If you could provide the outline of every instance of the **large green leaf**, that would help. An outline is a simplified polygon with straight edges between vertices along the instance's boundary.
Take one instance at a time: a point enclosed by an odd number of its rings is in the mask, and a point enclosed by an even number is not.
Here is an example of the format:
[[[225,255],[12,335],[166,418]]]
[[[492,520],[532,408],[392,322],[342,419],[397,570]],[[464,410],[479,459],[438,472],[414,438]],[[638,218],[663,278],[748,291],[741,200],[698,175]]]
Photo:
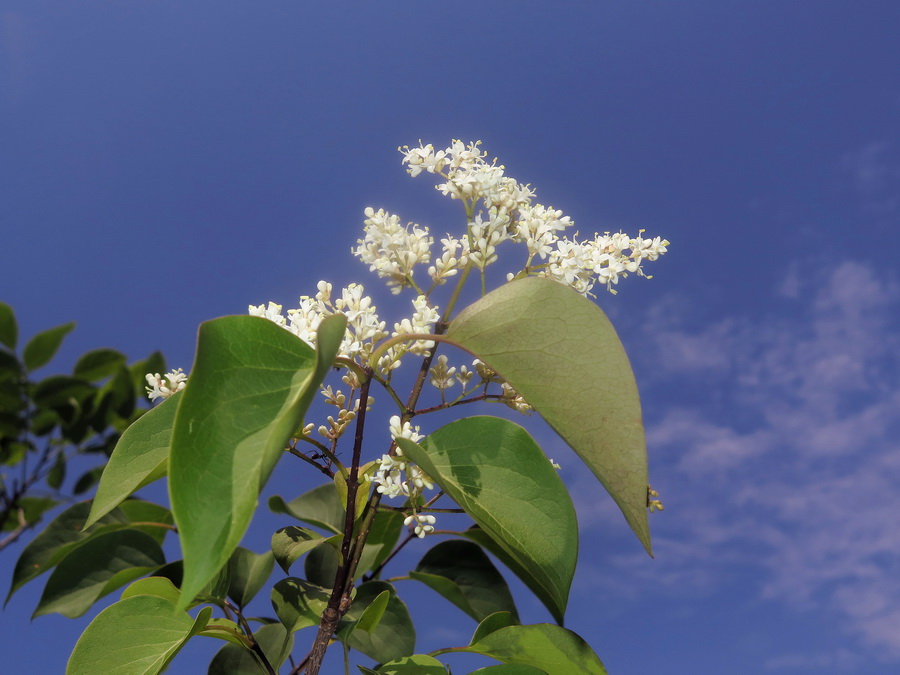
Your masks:
[[[133,528],[102,533],[89,539],[62,559],[50,576],[34,615],[39,616],[55,612],[71,618],[81,616],[102,596],[159,567],[165,563],[164,555],[158,543],[148,535]]]
[[[597,306],[567,286],[545,279],[532,277],[505,284],[462,311],[453,321],[445,335],[490,365],[545,418],[549,425],[575,450],[610,493],[638,538],[652,556],[647,511],[647,455],[640,403],[635,379],[626,353],[610,321]]]
[[[38,333],[26,344],[23,350],[23,361],[28,371],[34,371],[49,362],[57,352],[64,338],[75,326],[74,321]]]
[[[423,583],[444,597],[474,619],[480,621],[494,612],[508,611],[518,623],[518,616],[512,596],[504,579],[478,545],[460,540],[450,540],[441,542],[428,551],[414,570],[410,572],[410,577]]]
[[[134,492],[166,474],[172,430],[181,392],[174,395],[146,413],[125,430],[118,442],[103,471],[85,528],[89,527],[100,518],[117,506]]]
[[[165,598],[152,595],[136,595],[122,600],[105,609],[91,622],[76,644],[66,669],[66,675],[153,675],[160,673],[189,639],[205,627],[212,608],[204,608],[195,621],[185,612],[176,612],[174,604]]]
[[[420,445],[403,438],[396,439],[404,453],[437,482],[510,557],[527,570],[540,585],[551,602],[549,608],[557,620],[562,621],[577,560],[578,534],[575,511],[568,493],[557,473],[534,440],[522,427],[501,418],[475,416],[453,422],[430,434]]]
[[[538,624],[534,625],[504,627],[489,633],[466,648],[459,651],[478,653],[493,658],[506,664],[529,666],[545,671],[549,675],[569,675],[576,673],[583,675],[606,675],[607,671],[600,660],[590,647],[580,636],[562,627],[551,624]]]
[[[406,606],[399,598],[391,585],[382,581],[371,581],[358,587],[356,596],[336,636],[350,647],[354,648],[378,662],[384,662],[412,655],[415,650],[415,630]],[[389,591],[390,597],[378,624],[373,631],[353,630],[355,622],[362,618],[365,611],[385,591]]]
[[[258,675],[265,672],[252,652],[241,646],[234,644],[227,644],[215,655],[208,668],[207,675]],[[287,657],[293,647],[293,636],[287,634],[284,627],[279,623],[265,625],[254,631],[254,637],[268,660],[276,672]]]
[[[338,351],[347,320],[342,314],[324,318],[318,330],[318,352],[314,352],[305,342],[266,319],[248,316],[225,317],[201,324],[196,361],[176,414],[169,461],[169,492],[184,556],[184,574],[181,605],[185,607],[206,582],[225,564],[249,525],[260,492],[294,431],[302,424],[304,414]]]
[[[269,578],[274,567],[274,558],[271,551],[267,551],[261,554],[256,554],[242,547],[238,547],[231,556],[228,565],[228,577],[229,581],[227,595],[242,609],[259,591]]]
[[[17,344],[18,332],[18,327],[14,312],[11,306],[4,302],[0,302],[0,342],[11,350],[15,350]]]

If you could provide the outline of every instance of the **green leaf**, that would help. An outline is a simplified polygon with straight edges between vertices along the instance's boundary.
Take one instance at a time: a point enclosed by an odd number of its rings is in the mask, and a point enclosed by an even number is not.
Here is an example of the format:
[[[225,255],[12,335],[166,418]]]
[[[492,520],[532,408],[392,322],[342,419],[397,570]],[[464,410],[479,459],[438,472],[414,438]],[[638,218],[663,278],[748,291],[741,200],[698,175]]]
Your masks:
[[[341,535],[335,535],[327,540],[321,535],[311,530],[296,526],[290,526],[278,530],[273,535],[271,545],[275,560],[285,573],[289,573],[291,565],[303,555],[326,541],[340,547]]]
[[[522,665],[513,665],[501,664],[477,669],[468,675],[547,675],[546,671],[532,666]]]
[[[139,530],[150,536],[161,545],[166,535],[170,531],[174,521],[171,513],[166,507],[147,501],[136,499],[129,499],[119,504],[118,511],[124,515],[129,526]],[[143,525],[136,524],[143,523]]]
[[[249,525],[259,494],[294,431],[301,425],[305,412],[337,355],[347,319],[341,314],[324,318],[318,330],[318,352],[314,352],[306,343],[268,320],[250,316],[225,317],[202,324],[199,332],[197,358],[176,414],[169,461],[169,486],[171,502],[184,554],[183,605],[187,604],[206,582],[225,564]]]
[[[208,668],[208,675],[258,675],[265,672],[252,652],[245,648],[234,644],[227,644],[217,652]],[[286,633],[285,629],[280,623],[266,625],[254,631],[254,636],[270,664],[277,670],[290,653],[293,647],[293,637]]]
[[[330,540],[323,540],[327,542],[315,547],[308,553],[304,562],[304,574],[310,582],[323,587],[332,587],[336,577],[336,573],[341,561],[340,553]]]
[[[163,374],[167,371],[165,358],[161,352],[155,351],[145,359],[136,362],[128,366],[129,373],[131,377],[134,391],[146,397],[146,388],[147,384],[146,379],[146,374]]]
[[[451,323],[446,336],[473,353],[501,375],[579,455],[612,496],[648,553],[652,555],[647,514],[647,457],[640,403],[633,371],[618,336],[602,310],[567,286],[542,278],[530,277],[503,285],[461,312]]]
[[[104,470],[104,466],[101,465],[87,471],[82,474],[77,480],[72,489],[74,495],[80,495],[85,493],[98,483]]]
[[[330,590],[301,579],[293,577],[289,577],[276,583],[272,591],[271,600],[276,615],[287,630],[291,633],[303,628],[318,625],[330,599]]]
[[[507,664],[531,666],[543,670],[549,675],[569,675],[576,673],[587,675],[606,675],[607,671],[600,660],[590,647],[580,636],[562,627],[551,624],[504,627],[489,633],[462,651],[481,654],[490,657]]]
[[[352,627],[353,629],[370,633],[376,629],[384,615],[388,605],[391,595],[390,590],[384,590],[367,606],[359,618]]]
[[[369,462],[359,467],[358,475],[360,480],[355,498],[356,505],[354,517],[354,523],[358,520],[364,511],[371,491],[370,484],[364,481],[363,478],[367,472],[372,472],[375,468],[375,462]],[[341,507],[346,510],[348,495],[348,488],[347,479],[339,469],[334,475],[333,481],[340,500]]]
[[[11,306],[0,301],[0,342],[11,350],[16,350],[18,334],[18,327],[14,312]]]
[[[380,510],[375,516],[370,527],[369,534],[358,564],[357,573],[362,574],[370,570],[376,569],[392,552],[404,527],[403,522],[405,517],[404,513],[391,510]]]
[[[59,489],[64,481],[66,473],[66,458],[64,452],[59,452],[57,455],[53,465],[47,476],[47,483],[49,487],[55,490]]]
[[[500,611],[488,616],[479,624],[474,633],[470,644],[474,644],[493,632],[505,627],[519,624],[510,612]]]
[[[113,509],[137,490],[165,475],[167,471],[169,448],[174,420],[181,392],[178,392],[142,416],[126,429],[120,438],[103,472],[85,527],[89,527],[100,518]]]
[[[444,665],[432,656],[419,654],[390,661],[381,665],[375,670],[361,666],[357,666],[360,671],[367,675],[447,675],[448,672]]]
[[[20,525],[20,515],[19,511],[21,508],[21,517],[27,525],[32,525],[39,521],[44,513],[58,505],[59,501],[51,498],[41,497],[24,497],[19,499],[16,505],[18,508],[11,509],[7,512],[5,521],[0,523],[2,531],[11,531],[17,529]]]
[[[497,611],[508,611],[518,623],[518,616],[514,602],[506,582],[480,547],[473,543],[457,540],[450,540],[439,543],[429,550],[409,576],[413,579],[420,581],[444,597],[478,622]]]
[[[117,602],[97,615],[78,640],[67,665],[66,675],[153,675],[160,673],[189,639],[206,625],[212,608],[205,608],[194,621],[186,612],[176,612],[174,604],[164,598],[151,595],[137,595]]]
[[[247,605],[267,581],[274,567],[274,555],[269,551],[260,554],[256,554],[242,547],[238,547],[232,555],[228,563],[230,580],[227,595],[241,608]]]
[[[90,382],[97,382],[116,373],[126,362],[125,355],[113,349],[107,348],[100,348],[88,352],[81,356],[74,367],[73,375]]]
[[[148,535],[133,528],[102,533],[93,537],[74,550],[61,560],[51,575],[32,618],[55,612],[71,618],[81,616],[101,597],[164,564],[165,559],[159,544]]]
[[[121,600],[138,595],[151,595],[163,598],[174,604],[178,601],[180,592],[170,579],[164,577],[154,576],[137,580],[124,589],[120,597]]]
[[[5,602],[7,604],[12,594],[26,583],[50,569],[77,546],[96,534],[96,530],[89,533],[81,530],[90,508],[89,502],[80,502],[67,509],[60,514],[24,548],[14,568],[12,583]],[[123,526],[128,522],[122,511],[115,511],[104,518],[104,524],[117,523]]]
[[[343,531],[345,511],[334,485],[324,484],[286,503],[281,496],[272,496],[268,501],[269,508],[272,512],[286,514],[304,522],[340,535]]]
[[[548,607],[556,620],[562,622],[577,559],[578,533],[575,511],[565,486],[539,447],[522,427],[501,418],[475,416],[451,423],[430,434],[420,445],[403,438],[396,439],[404,453],[438,483],[502,549],[537,581],[550,603]]]
[[[359,586],[354,600],[337,635],[346,644],[378,662],[385,662],[411,655],[415,652],[415,630],[406,606],[399,598],[391,585],[382,581],[370,581]],[[366,610],[386,590],[391,595],[377,628],[370,632],[353,630],[353,623],[361,618]]]
[[[551,612],[559,623],[563,623],[563,615],[554,609],[555,603],[552,594],[545,588],[540,579],[534,576],[529,569],[520,564],[501,547],[481,528],[476,525],[459,534],[474,542],[496,557],[522,581]]]
[[[23,360],[27,370],[31,372],[41,367],[50,361],[56,353],[65,337],[75,326],[74,321],[38,333],[25,345],[23,352]]]

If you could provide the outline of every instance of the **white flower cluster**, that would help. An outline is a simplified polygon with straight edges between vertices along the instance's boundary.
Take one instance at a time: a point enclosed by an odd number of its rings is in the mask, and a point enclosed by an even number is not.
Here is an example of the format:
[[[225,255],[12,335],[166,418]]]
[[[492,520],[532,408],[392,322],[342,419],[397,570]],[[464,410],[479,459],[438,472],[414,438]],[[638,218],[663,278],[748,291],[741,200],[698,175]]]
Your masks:
[[[643,261],[654,261],[667,252],[668,241],[657,237],[651,239],[642,237],[643,229],[632,239],[623,233],[596,235],[593,240],[578,241],[574,239],[561,239],[556,242],[556,247],[549,255],[549,263],[543,274],[547,277],[571,286],[580,293],[587,295],[596,282],[602,283],[612,294],[617,292],[611,287],[630,273],[646,277],[641,266]]]
[[[428,271],[434,284],[443,283],[469,263],[482,270],[497,260],[496,246],[507,240],[525,244],[529,253],[524,270],[571,286],[586,296],[597,282],[615,294],[613,286],[630,273],[645,277],[641,266],[644,261],[654,261],[666,252],[669,242],[661,238],[645,239],[640,234],[632,239],[623,233],[596,235],[592,240],[580,241],[562,236],[562,232],[574,224],[562,211],[533,202],[534,190],[504,175],[504,166],[486,162],[487,153],[480,150],[480,141],[467,144],[455,139],[449,148],[437,151],[431,144],[400,148],[408,173],[414,177],[425,171],[446,179],[435,187],[444,194],[463,201],[472,215],[465,238],[457,239],[449,235],[441,240],[443,251]],[[397,218],[369,208],[366,212],[366,239],[355,252],[374,269],[380,264],[388,271],[378,273],[390,277],[393,293],[412,279],[409,261],[428,262],[432,240],[427,231],[414,227],[412,235],[400,229]],[[399,246],[414,234],[416,246],[402,263],[391,247]],[[377,250],[390,251],[385,262],[377,264],[373,256]],[[531,265],[535,257],[547,262]],[[377,249],[374,242],[390,242]],[[475,205],[480,201],[482,208],[476,214]]]
[[[377,485],[376,491],[391,498],[402,496],[409,497],[415,497],[425,489],[434,489],[434,483],[421,468],[406,459],[401,448],[397,447],[393,456],[384,454],[375,470],[374,475],[370,480]],[[401,418],[395,415],[391,417],[389,426],[392,439],[404,438],[417,442],[423,438],[419,431],[419,426],[413,427],[408,421],[401,423]]]
[[[298,308],[288,310],[286,319],[282,312],[282,306],[272,302],[267,305],[249,306],[248,310],[250,315],[263,317],[283,327],[313,346],[316,341],[316,330],[324,317],[340,312],[346,316],[348,324],[340,349],[340,355],[354,360],[366,366],[376,343],[389,336],[414,333],[431,333],[440,316],[436,308],[429,306],[426,296],[419,296],[413,301],[414,315],[395,324],[393,334],[387,331],[385,322],[380,319],[370,297],[365,295],[363,285],[351,284],[341,291],[340,297],[332,298],[333,290],[332,284],[321,280],[317,285],[318,291],[314,297],[301,296]],[[407,352],[422,354],[433,345],[432,341],[419,340],[407,345],[398,345],[388,350],[375,367],[384,374],[399,366],[401,356]]]
[[[370,265],[370,271],[377,272],[379,276],[388,279],[388,284],[393,294],[398,294],[403,287],[412,283],[413,269],[416,264],[430,262],[430,248],[434,240],[428,233],[428,228],[422,229],[417,224],[411,224],[412,231],[400,225],[399,218],[380,209],[376,212],[371,206],[365,209],[365,238],[358,241],[359,246],[352,251],[364,262]]]
[[[179,368],[166,373],[164,377],[157,373],[146,374],[145,378],[149,386],[145,387],[149,398],[152,402],[158,398],[167,398],[175,393],[184,389],[186,385],[187,375],[183,373],[183,369]]]

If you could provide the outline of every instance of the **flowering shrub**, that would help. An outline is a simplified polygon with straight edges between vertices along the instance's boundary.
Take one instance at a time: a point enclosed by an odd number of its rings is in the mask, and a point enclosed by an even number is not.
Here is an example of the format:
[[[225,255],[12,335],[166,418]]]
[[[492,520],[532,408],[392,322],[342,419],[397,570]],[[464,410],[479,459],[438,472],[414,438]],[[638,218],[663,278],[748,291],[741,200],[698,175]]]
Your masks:
[[[564,212],[536,202],[534,189],[515,181],[475,143],[456,141],[441,151],[428,144],[400,149],[410,176],[434,175],[439,192],[463,204],[466,226],[437,240],[426,227],[373,207],[365,208],[364,233],[353,253],[396,294],[410,292],[410,315],[389,325],[359,283],[338,290],[325,280],[287,312],[274,302],[249,307],[249,316],[226,317],[201,324],[196,361],[187,380],[181,370],[147,376],[149,396],[165,400],[123,434],[104,473],[89,514],[79,512],[81,531],[68,533],[65,548],[47,549],[61,571],[74,556],[95,581],[85,593],[85,581],[53,574],[38,611],[78,616],[103,595],[130,582],[119,600],[95,617],[74,649],[67,672],[160,672],[195,634],[226,641],[208,672],[276,672],[290,658],[290,673],[318,673],[327,648],[336,640],[376,662],[363,673],[445,673],[438,655],[466,651],[545,673],[605,673],[602,662],[577,634],[556,624],[520,625],[515,603],[489,552],[528,587],[561,625],[575,568],[578,544],[574,507],[553,463],[522,426],[496,416],[467,416],[436,429],[427,426],[427,414],[480,402],[499,403],[525,415],[540,414],[605,486],[649,554],[648,512],[663,508],[647,484],[646,451],[637,389],[625,352],[604,313],[589,299],[598,287],[615,294],[619,282],[667,252],[667,240],[607,232],[581,238]],[[394,586],[379,577],[401,547],[439,535],[449,535],[427,551],[409,576],[446,598],[479,623],[470,644],[417,655],[412,621]],[[289,502],[273,496],[270,509],[300,521],[275,532],[271,551],[258,555],[239,547],[265,483],[283,454],[289,454],[327,476],[329,482]],[[158,543],[171,526],[166,517],[129,523],[119,508],[140,487],[167,474],[173,517],[184,561],[166,564]],[[266,584],[276,561],[285,574],[305,555],[305,577],[288,576],[275,583],[271,595],[276,620],[252,630],[243,607]],[[488,293],[486,269],[502,259],[511,262],[505,284]],[[440,530],[441,513],[466,513],[474,525],[463,531]],[[480,280],[480,299],[459,311],[461,293],[473,276]],[[292,656],[296,630],[315,627],[308,651]],[[387,447],[373,448],[371,420],[382,413]],[[317,395],[331,413],[318,423],[304,419]]]

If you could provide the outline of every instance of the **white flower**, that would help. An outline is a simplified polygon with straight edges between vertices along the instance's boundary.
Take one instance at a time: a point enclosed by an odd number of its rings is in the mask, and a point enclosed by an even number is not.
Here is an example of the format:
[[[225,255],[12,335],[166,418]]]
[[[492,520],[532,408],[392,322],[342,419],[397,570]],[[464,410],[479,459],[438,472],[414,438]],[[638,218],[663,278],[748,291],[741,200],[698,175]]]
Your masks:
[[[407,527],[415,523],[414,533],[420,538],[424,538],[425,535],[433,532],[436,519],[433,515],[413,514],[404,519],[404,525]]]
[[[389,428],[392,439],[403,438],[416,442],[425,437],[419,433],[420,427],[418,426],[413,427],[408,421],[402,422],[400,416],[395,415],[390,418],[389,424]],[[402,454],[402,451],[398,454]]]
[[[430,384],[441,391],[452,387],[455,383],[454,376],[457,370],[457,367],[447,367],[448,359],[446,355],[439,355],[436,363],[430,368]]]
[[[421,229],[418,225],[412,224],[412,232],[400,225],[399,218],[380,209],[376,212],[372,207],[366,207],[365,238],[358,241],[359,246],[352,252],[381,277],[387,278],[393,294],[397,294],[404,286],[409,285],[415,264],[430,262],[430,247],[433,242],[427,228]]]
[[[257,316],[268,319],[280,326],[285,327],[286,323],[285,319],[282,315],[282,306],[270,301],[267,306],[263,305],[256,306],[248,305],[248,313],[252,316]]]
[[[552,467],[558,471],[562,469],[560,464],[555,462],[551,457],[549,460]]]
[[[420,139],[418,148],[409,148],[409,146],[403,146],[397,149],[404,155],[402,163],[408,165],[407,171],[413,177],[417,176],[423,170],[432,173],[440,173],[448,162],[447,156],[447,152],[443,150],[435,153],[434,148],[431,144],[423,146]]]
[[[429,306],[427,296],[419,295],[413,302],[415,311],[412,317],[395,324],[393,335],[432,333],[434,325],[440,318],[438,308]],[[429,349],[434,346],[434,342],[430,340],[419,340],[412,343],[407,349],[410,353],[422,355]]]
[[[175,393],[184,389],[186,385],[187,375],[183,374],[183,369],[179,368],[166,373],[163,378],[159,373],[150,374],[146,374],[145,378],[149,386],[146,387],[149,399],[153,401],[159,398],[167,398]]]

